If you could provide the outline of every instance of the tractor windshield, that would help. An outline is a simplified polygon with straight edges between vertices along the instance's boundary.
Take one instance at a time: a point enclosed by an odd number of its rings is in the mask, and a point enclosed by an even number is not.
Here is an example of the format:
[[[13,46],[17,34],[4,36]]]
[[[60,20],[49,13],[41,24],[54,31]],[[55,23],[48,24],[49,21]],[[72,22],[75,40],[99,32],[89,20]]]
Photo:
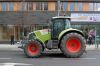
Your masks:
[[[60,32],[66,29],[70,28],[70,19],[69,18],[65,19],[67,18],[55,18],[57,19],[53,19],[52,22],[52,28],[51,26],[52,30],[51,28],[52,34],[52,39],[57,39],[59,34],[62,33]]]

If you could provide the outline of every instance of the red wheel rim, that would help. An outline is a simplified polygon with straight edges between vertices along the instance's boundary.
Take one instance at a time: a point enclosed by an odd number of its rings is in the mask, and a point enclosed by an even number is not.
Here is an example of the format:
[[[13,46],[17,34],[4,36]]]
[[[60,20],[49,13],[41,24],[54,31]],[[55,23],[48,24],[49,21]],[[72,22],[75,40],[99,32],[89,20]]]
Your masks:
[[[79,39],[75,38],[72,38],[67,41],[66,42],[66,50],[67,48],[70,53],[74,53],[79,52],[81,47],[81,43]]]
[[[34,43],[30,43],[28,46],[28,52],[32,55],[36,55],[37,54],[39,50],[38,46]]]

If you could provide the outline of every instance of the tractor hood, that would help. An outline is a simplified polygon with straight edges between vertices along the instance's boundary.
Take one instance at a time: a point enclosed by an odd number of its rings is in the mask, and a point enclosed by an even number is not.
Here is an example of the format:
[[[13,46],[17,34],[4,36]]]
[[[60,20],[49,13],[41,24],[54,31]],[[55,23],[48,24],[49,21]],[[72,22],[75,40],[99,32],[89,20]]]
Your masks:
[[[51,33],[50,31],[52,30],[48,29],[44,29],[42,30],[38,30],[34,31],[34,33],[37,37],[40,36],[44,36]]]
[[[34,33],[37,39],[44,43],[46,41],[51,39],[51,34],[50,29],[42,29],[44,30],[40,30],[34,31]]]
[[[49,33],[49,29],[42,29],[44,30],[39,30],[33,32],[37,35],[44,35]]]

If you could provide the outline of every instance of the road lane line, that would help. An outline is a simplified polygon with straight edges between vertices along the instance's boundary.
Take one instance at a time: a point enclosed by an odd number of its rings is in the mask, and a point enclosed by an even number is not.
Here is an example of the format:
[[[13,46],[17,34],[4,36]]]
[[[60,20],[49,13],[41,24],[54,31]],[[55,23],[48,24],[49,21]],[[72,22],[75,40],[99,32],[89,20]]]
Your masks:
[[[32,66],[32,64],[20,63],[0,63],[0,66],[14,66],[18,65],[27,66]]]
[[[95,58],[79,58],[81,59],[92,60],[97,59]]]
[[[0,58],[0,60],[4,60],[11,59],[13,58]]]
[[[71,60],[78,60],[76,59],[81,60],[95,60],[97,58],[66,58],[64,59]],[[52,58],[55,59],[61,59],[59,58]]]
[[[95,60],[97,58],[72,58],[70,59],[74,59],[85,60]]]

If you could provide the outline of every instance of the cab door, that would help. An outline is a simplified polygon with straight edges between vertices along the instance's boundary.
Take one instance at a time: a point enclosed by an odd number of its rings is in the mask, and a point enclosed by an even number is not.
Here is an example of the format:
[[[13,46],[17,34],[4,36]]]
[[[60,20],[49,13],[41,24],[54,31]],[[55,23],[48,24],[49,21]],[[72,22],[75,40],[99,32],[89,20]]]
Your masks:
[[[60,19],[62,18],[59,19],[58,17],[57,19],[53,19],[52,21],[51,32],[51,39],[53,40],[57,40],[60,33],[62,31],[65,29],[65,19]]]

